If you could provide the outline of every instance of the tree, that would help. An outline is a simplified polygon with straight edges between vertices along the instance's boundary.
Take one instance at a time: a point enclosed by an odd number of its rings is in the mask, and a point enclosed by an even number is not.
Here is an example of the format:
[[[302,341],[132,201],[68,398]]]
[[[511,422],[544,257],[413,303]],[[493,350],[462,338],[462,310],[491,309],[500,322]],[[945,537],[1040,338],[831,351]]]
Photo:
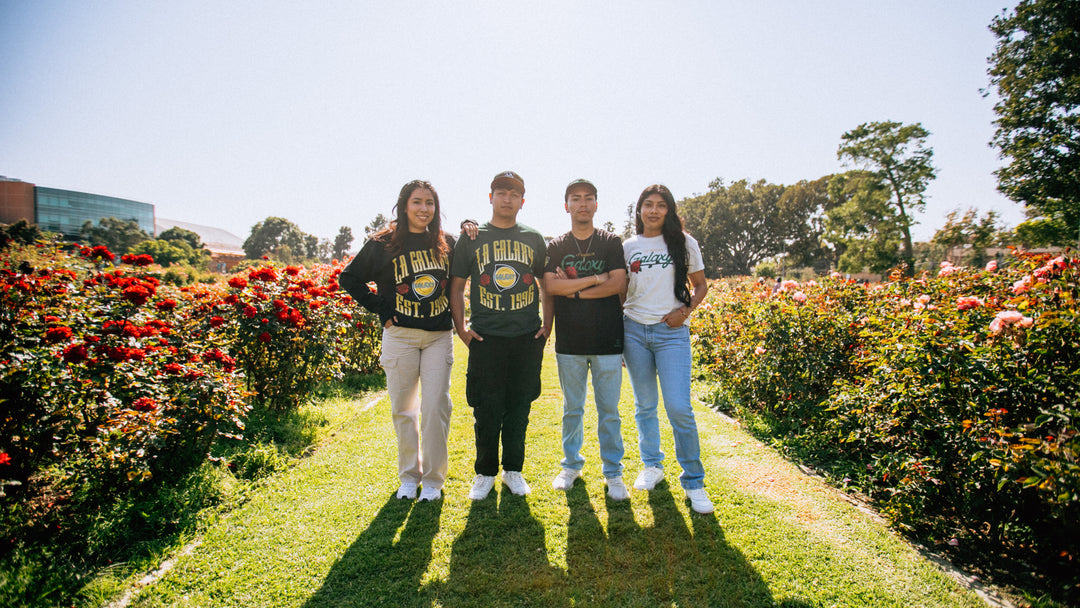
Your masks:
[[[679,207],[686,229],[699,241],[707,275],[749,275],[756,264],[764,259],[784,252],[785,239],[792,232],[785,224],[787,217],[782,216],[779,201],[784,191],[784,186],[766,183],[763,179],[751,184],[746,180],[740,180],[726,187],[722,179],[718,178],[709,184],[710,191],[705,194],[681,201]]]
[[[944,248],[946,259],[956,264],[966,263],[975,266],[982,266],[987,262],[986,249],[995,245],[1001,230],[999,226],[999,217],[996,211],[988,211],[983,218],[979,218],[977,210],[971,207],[961,216],[958,210],[951,211],[946,217],[946,224],[931,237],[933,243]]]
[[[346,226],[341,226],[339,232],[334,241],[332,249],[332,255],[333,259],[342,260],[348,252],[354,239],[351,228]]]
[[[842,135],[842,142],[837,153],[838,158],[852,163],[874,173],[880,180],[888,185],[891,191],[891,203],[899,220],[898,226],[902,235],[902,258],[908,263],[909,271],[913,269],[913,249],[910,228],[914,223],[911,213],[925,210],[924,192],[928,184],[937,175],[932,163],[933,151],[925,145],[929,132],[918,123],[907,125],[891,121],[865,123]]]
[[[636,231],[636,220],[635,215],[636,207],[636,203],[632,202],[627,205],[626,212],[626,219],[624,223],[622,232],[620,236],[625,241],[634,235]]]
[[[998,40],[990,61],[990,82],[997,90],[1000,100],[994,107],[997,129],[991,143],[1009,163],[996,171],[1000,191],[1013,200],[1024,204],[1027,216],[1035,225],[1016,230],[1030,238],[1046,239],[1042,244],[1064,244],[1080,234],[1080,4],[1073,0],[1021,0],[1013,13],[1003,13],[992,21],[990,28]]]
[[[185,241],[192,249],[197,250],[205,248],[200,236],[195,232],[175,226],[158,235],[158,240],[173,241]]]
[[[865,270],[877,273],[886,272],[900,262],[900,245],[904,237],[903,223],[896,210],[890,203],[890,188],[875,173],[864,171],[852,171],[834,176],[828,182],[830,209],[826,212],[824,242],[833,249],[838,269],[845,272],[861,272]]]
[[[294,261],[298,258],[314,258],[317,254],[318,239],[305,233],[287,219],[276,217],[269,217],[252,227],[251,233],[242,246],[246,255],[250,259],[255,259],[276,254],[280,261],[288,263]],[[288,260],[283,259],[287,252]]]
[[[80,238],[93,246],[105,246],[113,253],[119,255],[127,254],[132,247],[141,242],[152,238],[141,228],[136,220],[120,220],[114,217],[108,217],[99,219],[98,226],[94,226],[93,222],[87,220],[80,229]]]
[[[36,224],[32,224],[23,218],[10,225],[0,225],[0,249],[6,247],[9,243],[14,242],[26,245],[30,245],[44,238],[45,235]]]
[[[784,252],[787,267],[812,267],[819,272],[826,272],[835,266],[836,260],[831,249],[823,245],[822,239],[825,229],[826,213],[834,206],[828,192],[828,184],[833,176],[829,175],[813,181],[803,180],[786,187],[778,203],[778,207],[785,244]]]
[[[173,241],[158,239],[151,239],[137,244],[128,251],[132,254],[146,254],[151,256],[157,264],[166,267],[176,264],[191,264],[191,258],[194,251],[185,241]],[[202,261],[197,256],[196,261]]]
[[[364,228],[365,236],[373,234],[389,225],[389,221],[381,212]]]

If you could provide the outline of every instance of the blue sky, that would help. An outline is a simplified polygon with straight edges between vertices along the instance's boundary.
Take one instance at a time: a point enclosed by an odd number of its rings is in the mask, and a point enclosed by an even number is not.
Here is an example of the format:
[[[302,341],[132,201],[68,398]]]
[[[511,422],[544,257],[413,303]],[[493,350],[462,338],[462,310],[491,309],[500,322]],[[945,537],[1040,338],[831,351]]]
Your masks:
[[[344,224],[358,236],[377,213],[389,214],[401,185],[417,177],[434,182],[450,226],[465,218],[488,219],[487,189],[495,173],[510,168],[524,176],[527,191],[520,221],[553,236],[569,228],[561,200],[566,183],[585,176],[599,188],[598,222],[623,223],[626,208],[649,183],[665,183],[680,198],[704,192],[715,177],[788,184],[847,169],[835,157],[841,134],[866,121],[922,122],[939,171],[913,235],[926,241],[953,209],[997,210],[1009,226],[1023,220],[1021,207],[998,194],[993,171],[1003,163],[991,147],[994,95],[985,98],[987,59],[996,42],[986,26],[1015,2],[965,1],[561,2],[193,2],[0,0],[0,174],[34,183],[155,203],[159,217],[216,226],[246,238],[252,225],[269,216],[286,217],[317,237],[332,238]]]

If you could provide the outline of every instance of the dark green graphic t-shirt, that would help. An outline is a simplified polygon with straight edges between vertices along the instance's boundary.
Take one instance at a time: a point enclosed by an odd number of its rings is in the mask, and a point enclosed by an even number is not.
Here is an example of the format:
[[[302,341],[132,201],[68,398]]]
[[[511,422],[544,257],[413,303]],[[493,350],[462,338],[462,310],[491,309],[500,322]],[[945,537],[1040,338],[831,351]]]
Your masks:
[[[469,320],[473,330],[482,335],[514,337],[538,331],[541,325],[539,310],[541,300],[538,281],[542,279],[546,252],[545,240],[539,232],[521,224],[508,228],[499,228],[487,223],[480,227],[477,239],[460,238],[455,249],[451,271],[451,276],[469,279],[471,283],[470,294],[471,315]]]

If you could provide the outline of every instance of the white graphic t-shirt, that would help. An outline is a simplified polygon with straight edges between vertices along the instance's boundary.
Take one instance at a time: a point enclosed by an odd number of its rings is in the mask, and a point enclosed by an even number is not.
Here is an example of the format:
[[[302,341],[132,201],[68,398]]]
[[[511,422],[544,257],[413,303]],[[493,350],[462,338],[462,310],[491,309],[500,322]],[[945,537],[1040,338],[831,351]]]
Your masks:
[[[665,315],[683,305],[674,295],[675,268],[665,242],[663,236],[649,237],[635,235],[623,243],[624,254],[629,278],[627,297],[623,307],[625,315],[636,322],[647,325],[659,323]],[[703,270],[704,265],[699,245],[694,238],[686,234],[686,246],[689,259],[687,274]]]

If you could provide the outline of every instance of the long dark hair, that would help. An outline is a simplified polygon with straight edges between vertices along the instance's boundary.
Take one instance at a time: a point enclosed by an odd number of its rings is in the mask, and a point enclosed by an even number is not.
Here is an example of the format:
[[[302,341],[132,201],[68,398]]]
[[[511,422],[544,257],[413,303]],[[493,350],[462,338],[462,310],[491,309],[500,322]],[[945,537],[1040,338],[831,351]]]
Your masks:
[[[666,186],[659,184],[654,184],[645,188],[638,199],[635,213],[636,229],[636,234],[643,234],[644,226],[641,216],[642,205],[646,198],[654,194],[660,194],[667,204],[667,212],[661,229],[662,235],[675,268],[675,274],[674,295],[677,300],[688,306],[691,300],[688,285],[688,268],[689,262],[685,235],[682,221],[677,212],[677,205],[671,192]]]
[[[386,243],[387,249],[390,253],[396,253],[402,250],[404,240],[409,233],[407,210],[408,201],[415,190],[420,189],[427,189],[432,193],[435,206],[435,214],[426,229],[425,236],[427,243],[435,252],[438,259],[443,259],[449,254],[450,246],[445,234],[441,229],[441,208],[437,192],[431,183],[425,180],[413,180],[403,185],[393,210],[395,217],[387,227],[373,235],[374,238]]]

